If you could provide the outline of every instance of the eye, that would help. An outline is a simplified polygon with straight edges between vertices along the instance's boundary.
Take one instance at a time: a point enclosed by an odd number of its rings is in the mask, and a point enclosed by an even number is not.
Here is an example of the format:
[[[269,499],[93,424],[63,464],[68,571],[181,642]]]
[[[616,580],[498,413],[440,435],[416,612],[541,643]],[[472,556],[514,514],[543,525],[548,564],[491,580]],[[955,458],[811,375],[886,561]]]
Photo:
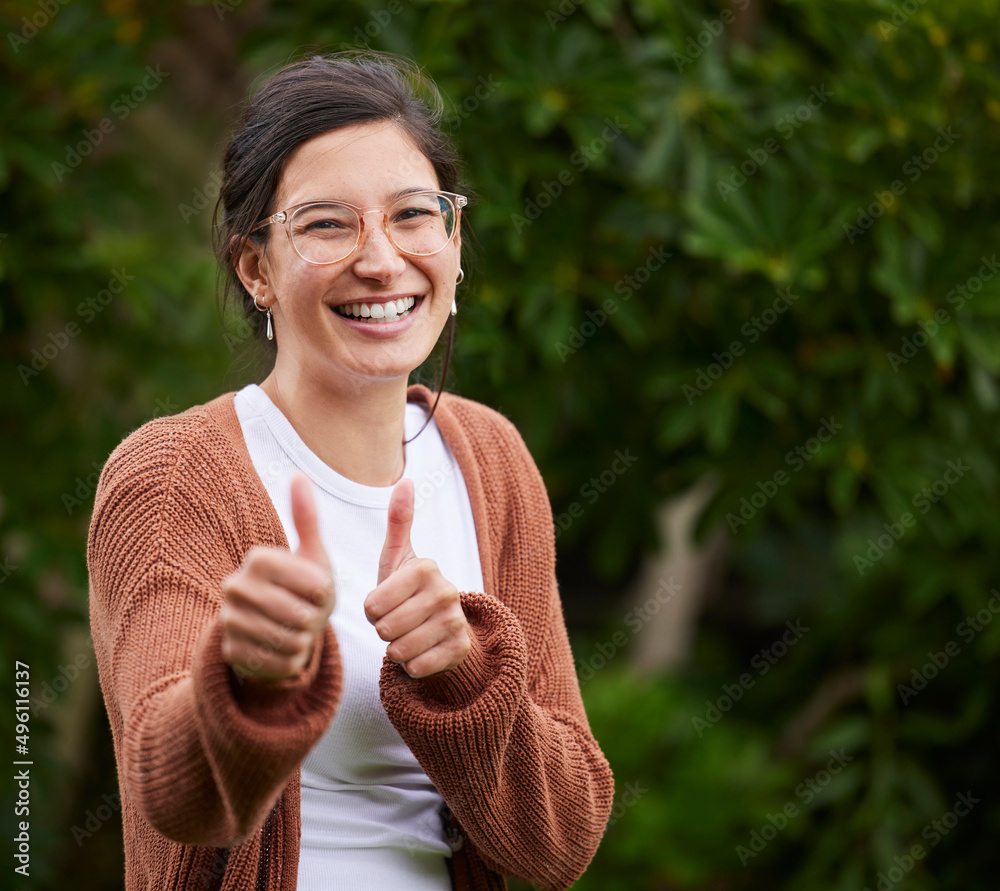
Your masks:
[[[393,219],[394,222],[408,222],[436,215],[433,210],[425,207],[413,206],[402,209],[396,213]]]
[[[304,231],[336,229],[344,229],[349,227],[341,220],[333,219],[319,219],[311,221],[304,226]]]
[[[346,233],[353,233],[358,225],[356,217],[352,210],[338,205],[311,205],[301,209],[293,218],[294,232],[300,235],[340,235]]]

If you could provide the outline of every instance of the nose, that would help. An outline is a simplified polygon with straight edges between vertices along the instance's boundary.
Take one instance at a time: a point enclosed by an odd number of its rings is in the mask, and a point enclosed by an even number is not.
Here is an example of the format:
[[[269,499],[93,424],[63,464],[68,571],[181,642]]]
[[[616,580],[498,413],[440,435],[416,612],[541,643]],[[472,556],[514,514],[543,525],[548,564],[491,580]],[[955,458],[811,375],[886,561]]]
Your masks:
[[[358,247],[353,265],[354,272],[360,277],[376,279],[382,283],[387,283],[391,281],[405,270],[405,259],[389,239],[384,227],[384,212],[372,210],[362,215],[364,219],[361,242]]]

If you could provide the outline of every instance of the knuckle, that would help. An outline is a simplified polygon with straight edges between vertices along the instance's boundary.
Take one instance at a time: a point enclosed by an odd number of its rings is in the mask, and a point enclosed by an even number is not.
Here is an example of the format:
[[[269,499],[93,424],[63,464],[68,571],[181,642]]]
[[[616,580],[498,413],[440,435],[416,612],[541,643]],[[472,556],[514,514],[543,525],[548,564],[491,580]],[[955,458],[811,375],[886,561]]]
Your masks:
[[[383,621],[378,621],[375,626],[376,631],[381,639],[385,641],[389,641],[393,640],[391,629],[388,623]]]
[[[463,661],[471,649],[471,640],[467,632],[463,630],[457,633],[448,640],[447,645],[448,650],[452,657],[449,667],[453,667]]]
[[[328,604],[332,602],[332,590],[328,584],[321,584],[313,587],[308,596],[310,604],[318,609],[325,609]]]
[[[317,635],[307,631],[304,631],[297,634],[295,639],[298,652],[301,654],[307,654],[316,642]]]
[[[311,637],[312,633],[310,629],[306,629],[286,625],[282,627],[283,641],[287,649],[291,649],[300,650],[302,646],[301,641],[305,638]]]
[[[245,598],[243,587],[244,583],[244,577],[240,571],[225,578],[221,585],[224,603],[232,603],[233,601]]]
[[[293,655],[301,652],[303,648],[301,642],[301,636],[299,632],[295,632],[287,629],[282,635],[280,641],[276,646],[276,650],[284,654],[288,654]]]
[[[287,639],[287,632],[282,628],[276,627],[269,628],[261,635],[267,646],[273,649],[281,648]]]
[[[464,615],[460,612],[451,612],[445,619],[445,627],[449,634],[454,636],[464,632],[467,623]]]
[[[433,595],[433,601],[436,608],[440,610],[448,610],[456,600],[456,592],[454,588],[450,586],[440,586],[435,589]]]
[[[275,655],[274,648],[270,642],[258,640],[255,647],[255,652],[258,658],[269,658]]]
[[[266,561],[270,549],[262,545],[255,545],[246,552],[243,562],[243,567],[249,570],[259,570]]]
[[[425,581],[430,579],[439,571],[436,563],[433,559],[424,557],[416,559],[416,570],[419,577]]]
[[[332,577],[316,567],[310,567],[310,572],[312,576],[311,586],[314,595],[324,600],[332,593],[334,585]]]
[[[292,610],[290,625],[298,629],[308,628],[316,622],[317,612],[313,606],[297,598]]]
[[[293,639],[297,635],[305,629],[298,621],[282,620],[278,626],[278,632],[283,640]]]

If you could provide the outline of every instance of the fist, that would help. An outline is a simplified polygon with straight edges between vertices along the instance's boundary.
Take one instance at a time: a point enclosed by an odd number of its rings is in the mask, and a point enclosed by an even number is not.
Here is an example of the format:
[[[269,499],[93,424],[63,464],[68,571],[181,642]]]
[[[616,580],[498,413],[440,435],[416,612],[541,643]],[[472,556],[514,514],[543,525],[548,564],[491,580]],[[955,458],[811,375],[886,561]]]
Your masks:
[[[457,588],[444,578],[433,560],[416,556],[409,540],[414,512],[414,489],[412,480],[403,477],[396,485],[390,499],[386,537],[379,562],[378,585],[365,599],[365,613],[381,638],[389,643],[385,652],[391,660],[402,665],[411,677],[421,678],[451,669],[461,664],[471,647],[470,633]]]
[[[248,677],[265,684],[297,676],[308,664],[317,641],[322,637],[335,601],[332,565],[321,543],[316,509],[309,480],[303,473],[297,473],[291,480],[291,502],[293,519],[300,544],[294,553],[278,548],[259,546],[248,551],[239,569],[222,582],[224,601],[220,614],[223,659],[239,678]]]

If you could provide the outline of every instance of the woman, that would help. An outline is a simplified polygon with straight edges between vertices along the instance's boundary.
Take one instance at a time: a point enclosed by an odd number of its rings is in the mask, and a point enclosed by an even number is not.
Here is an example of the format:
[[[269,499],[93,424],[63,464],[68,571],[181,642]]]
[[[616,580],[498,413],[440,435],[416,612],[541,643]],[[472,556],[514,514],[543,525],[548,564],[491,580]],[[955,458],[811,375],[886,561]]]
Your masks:
[[[595,852],[612,806],[611,770],[588,729],[555,585],[553,519],[543,482],[518,432],[501,414],[469,400],[406,383],[453,318],[460,268],[462,206],[457,157],[438,127],[441,100],[412,68],[385,56],[314,57],[281,69],[253,98],[225,155],[220,246],[230,294],[240,299],[275,361],[264,382],[142,426],[115,449],[101,475],[88,542],[92,631],[113,734],[123,806],[127,889],[472,889],[505,887],[503,875],[517,876],[542,888],[566,888],[583,872]],[[419,98],[414,85],[431,90],[434,109]]]

